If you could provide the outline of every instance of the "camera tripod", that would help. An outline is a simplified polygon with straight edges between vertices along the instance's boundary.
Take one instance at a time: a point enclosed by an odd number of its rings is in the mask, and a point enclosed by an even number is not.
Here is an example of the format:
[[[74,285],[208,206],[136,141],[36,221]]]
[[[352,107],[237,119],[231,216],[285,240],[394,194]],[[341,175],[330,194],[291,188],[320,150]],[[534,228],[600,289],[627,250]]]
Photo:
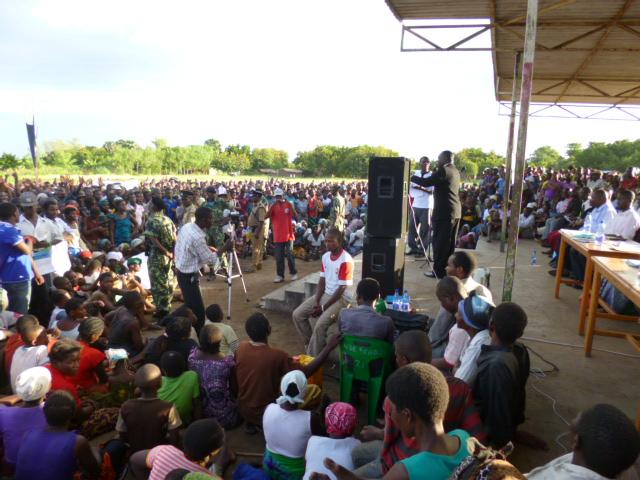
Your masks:
[[[235,242],[236,238],[235,234],[235,230],[231,230],[229,234],[229,239],[233,245],[232,249],[224,254],[224,258],[226,261],[224,262],[219,259],[217,264],[211,269],[212,274],[210,278],[218,277],[226,279],[228,289],[227,308],[227,320],[231,320],[232,291],[234,278],[240,278],[244,293],[246,303],[250,302],[246,285],[243,274],[237,254],[235,246]],[[234,275],[234,264],[237,271]],[[224,269],[224,273],[220,272]]]
[[[424,255],[424,260],[420,259],[414,260],[424,262],[419,268],[429,267],[434,273],[431,258],[431,237],[433,233],[429,219],[429,228],[427,245],[425,246],[422,238],[419,233],[419,230],[414,208],[412,204],[409,204],[411,212],[411,216],[414,227],[419,241],[420,247]]]

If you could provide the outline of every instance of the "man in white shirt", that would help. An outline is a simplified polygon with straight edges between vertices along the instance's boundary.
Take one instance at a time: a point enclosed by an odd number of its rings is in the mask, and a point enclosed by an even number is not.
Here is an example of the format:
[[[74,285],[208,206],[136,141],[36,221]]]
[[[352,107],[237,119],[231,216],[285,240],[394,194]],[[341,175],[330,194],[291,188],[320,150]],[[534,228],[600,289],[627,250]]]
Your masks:
[[[447,277],[452,277],[459,280],[464,291],[464,297],[474,292],[492,301],[492,293],[487,287],[479,283],[473,279],[473,273],[476,269],[477,263],[476,257],[470,252],[461,250],[455,252],[449,257],[446,269]],[[432,347],[434,359],[443,357],[450,338],[450,330],[455,327],[455,317],[441,305],[435,319],[435,320],[428,333]],[[469,340],[468,334],[459,328],[455,340],[464,347],[468,344]]]
[[[307,346],[307,353],[312,356],[317,356],[325,346],[329,328],[333,325],[340,310],[347,305],[348,299],[345,295],[349,286],[353,285],[353,278],[354,262],[350,254],[342,248],[342,235],[336,228],[330,228],[325,235],[325,245],[328,251],[323,255],[319,282],[315,295],[309,298],[293,311],[293,324]]]
[[[57,201],[53,199],[48,199],[43,202],[43,215],[41,216],[36,214],[36,202],[32,192],[24,192],[20,197],[20,202],[23,212],[17,225],[23,236],[31,236],[35,237],[37,241],[36,248],[40,248],[50,246],[58,243],[63,240],[63,229],[60,224],[56,221],[60,212]]]
[[[207,245],[205,232],[213,225],[212,210],[206,207],[199,207],[195,213],[195,222],[186,224],[179,230],[174,251],[174,256],[178,283],[181,289],[184,299],[184,304],[191,309],[199,321],[195,326],[198,334],[205,320],[205,309],[200,287],[201,268],[208,264],[215,264],[218,258],[216,249]],[[233,247],[229,241],[218,253],[222,253]]]
[[[462,380],[472,388],[474,384],[478,369],[477,360],[481,352],[482,345],[488,345],[491,341],[491,337],[489,329],[488,329],[491,315],[495,307],[493,303],[488,299],[479,295],[471,295],[460,302],[456,319],[458,328],[465,330],[470,337],[470,341],[462,353],[460,359],[460,365],[455,372],[454,376]]]
[[[589,230],[595,232],[600,225],[607,231],[607,227],[616,215],[615,209],[609,200],[605,191],[601,189],[597,189],[592,192],[590,201],[592,208],[591,212],[587,214],[583,225],[579,230],[584,231]],[[586,258],[581,254],[569,246],[564,258],[570,260],[565,264],[565,268],[570,271],[572,278],[581,282],[584,280],[584,276],[586,264]]]
[[[430,212],[433,206],[433,187],[423,187],[411,182],[410,187],[410,196],[412,200],[413,214],[410,207],[409,216],[409,231],[408,244],[410,249],[409,255],[425,255],[422,251],[422,246],[418,244],[417,239],[418,235],[422,241],[422,245],[426,248],[428,244],[428,240],[430,225]],[[427,178],[432,175],[429,171],[430,159],[424,155],[420,160],[421,169],[416,171],[415,175],[423,178]],[[419,229],[415,228],[417,224]]]
[[[617,194],[617,202],[618,210],[617,215],[612,218],[605,226],[605,234],[618,235],[622,237],[626,240],[631,240],[635,237],[636,233],[640,228],[640,216],[632,207],[635,196],[633,192],[629,190],[620,190]]]
[[[612,405],[604,404],[598,404],[580,414],[572,424],[570,428],[573,439],[573,451],[529,472],[526,476],[529,480],[604,480],[616,478],[627,478],[624,472],[632,467],[640,452],[640,437],[631,420],[621,411]]]
[[[519,219],[519,234],[520,238],[533,239],[535,235],[535,216],[533,212],[536,207],[536,203],[532,202],[525,207],[524,211],[520,214]]]

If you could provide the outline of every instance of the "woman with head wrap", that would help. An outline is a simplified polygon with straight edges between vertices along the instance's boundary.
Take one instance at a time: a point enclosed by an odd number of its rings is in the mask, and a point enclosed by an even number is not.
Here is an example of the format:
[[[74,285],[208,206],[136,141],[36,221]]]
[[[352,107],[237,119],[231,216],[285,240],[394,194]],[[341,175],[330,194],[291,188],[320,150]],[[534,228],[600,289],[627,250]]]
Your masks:
[[[11,475],[13,472],[22,438],[26,432],[35,429],[41,429],[46,426],[46,422],[42,407],[44,398],[51,388],[51,374],[45,367],[37,366],[28,369],[19,374],[15,383],[15,390],[17,395],[23,402],[20,407],[0,409],[0,435],[4,449],[4,461],[5,467],[4,474]]]
[[[328,437],[314,435],[309,440],[305,454],[306,468],[304,480],[308,480],[313,472],[327,475],[332,480],[336,480],[335,475],[324,466],[324,458],[330,458],[350,471],[354,469],[352,458],[352,451],[356,446],[360,445],[360,441],[352,436],[357,424],[357,411],[351,404],[340,402],[336,402],[329,405],[325,411],[325,425]]]
[[[276,399],[276,403],[268,404],[263,417],[263,426],[266,445],[263,463],[264,470],[271,479],[278,480],[301,480],[305,472],[305,453],[308,441],[313,433],[320,434],[321,429],[317,423],[312,421],[312,415],[310,411],[299,409],[304,403],[307,386],[307,379],[304,373],[298,369],[283,375],[280,386],[281,396]]]
[[[83,347],[80,353],[80,365],[77,373],[74,378],[74,381],[77,386],[85,390],[104,390],[100,385],[106,386],[108,379],[106,368],[107,359],[103,350],[96,348],[95,344],[100,338],[104,332],[105,326],[104,321],[98,317],[89,317],[79,325],[78,341]]]

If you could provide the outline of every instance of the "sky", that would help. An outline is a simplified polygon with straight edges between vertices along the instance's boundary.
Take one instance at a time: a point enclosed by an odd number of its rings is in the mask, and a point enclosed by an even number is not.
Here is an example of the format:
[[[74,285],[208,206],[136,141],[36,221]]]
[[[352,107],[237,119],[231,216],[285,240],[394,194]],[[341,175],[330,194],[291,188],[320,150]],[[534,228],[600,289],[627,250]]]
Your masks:
[[[297,152],[321,145],[384,145],[407,157],[436,156],[439,151],[476,147],[505,154],[508,118],[500,115],[494,94],[490,53],[401,53],[400,45],[401,26],[382,0],[241,0],[223,1],[201,0],[112,0],[104,3],[91,0],[22,0],[0,2],[0,152],[29,153],[24,122],[35,114],[40,144],[56,140],[75,140],[86,145],[102,145],[106,140],[131,139],[146,147],[155,138],[166,138],[171,145],[198,145],[212,137],[223,143],[287,149],[292,159]],[[549,144],[563,153],[567,144],[640,138],[639,122],[531,118],[527,151]]]

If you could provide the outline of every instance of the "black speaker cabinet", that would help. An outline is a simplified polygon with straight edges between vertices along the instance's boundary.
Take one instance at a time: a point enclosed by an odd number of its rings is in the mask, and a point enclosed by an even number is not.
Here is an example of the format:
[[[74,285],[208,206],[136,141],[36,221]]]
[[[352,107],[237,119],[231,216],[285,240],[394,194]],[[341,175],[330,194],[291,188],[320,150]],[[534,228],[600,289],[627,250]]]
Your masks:
[[[404,271],[404,264],[405,258],[404,253],[406,240],[405,236],[398,238],[388,238],[369,236],[365,236],[363,247],[362,268],[362,278],[370,277],[376,279],[380,284],[382,298],[394,294],[396,289],[403,291]]]
[[[370,236],[378,237],[398,238],[407,234],[408,222],[408,192],[410,173],[410,161],[401,157],[373,157],[369,164],[368,191],[367,232]]]

